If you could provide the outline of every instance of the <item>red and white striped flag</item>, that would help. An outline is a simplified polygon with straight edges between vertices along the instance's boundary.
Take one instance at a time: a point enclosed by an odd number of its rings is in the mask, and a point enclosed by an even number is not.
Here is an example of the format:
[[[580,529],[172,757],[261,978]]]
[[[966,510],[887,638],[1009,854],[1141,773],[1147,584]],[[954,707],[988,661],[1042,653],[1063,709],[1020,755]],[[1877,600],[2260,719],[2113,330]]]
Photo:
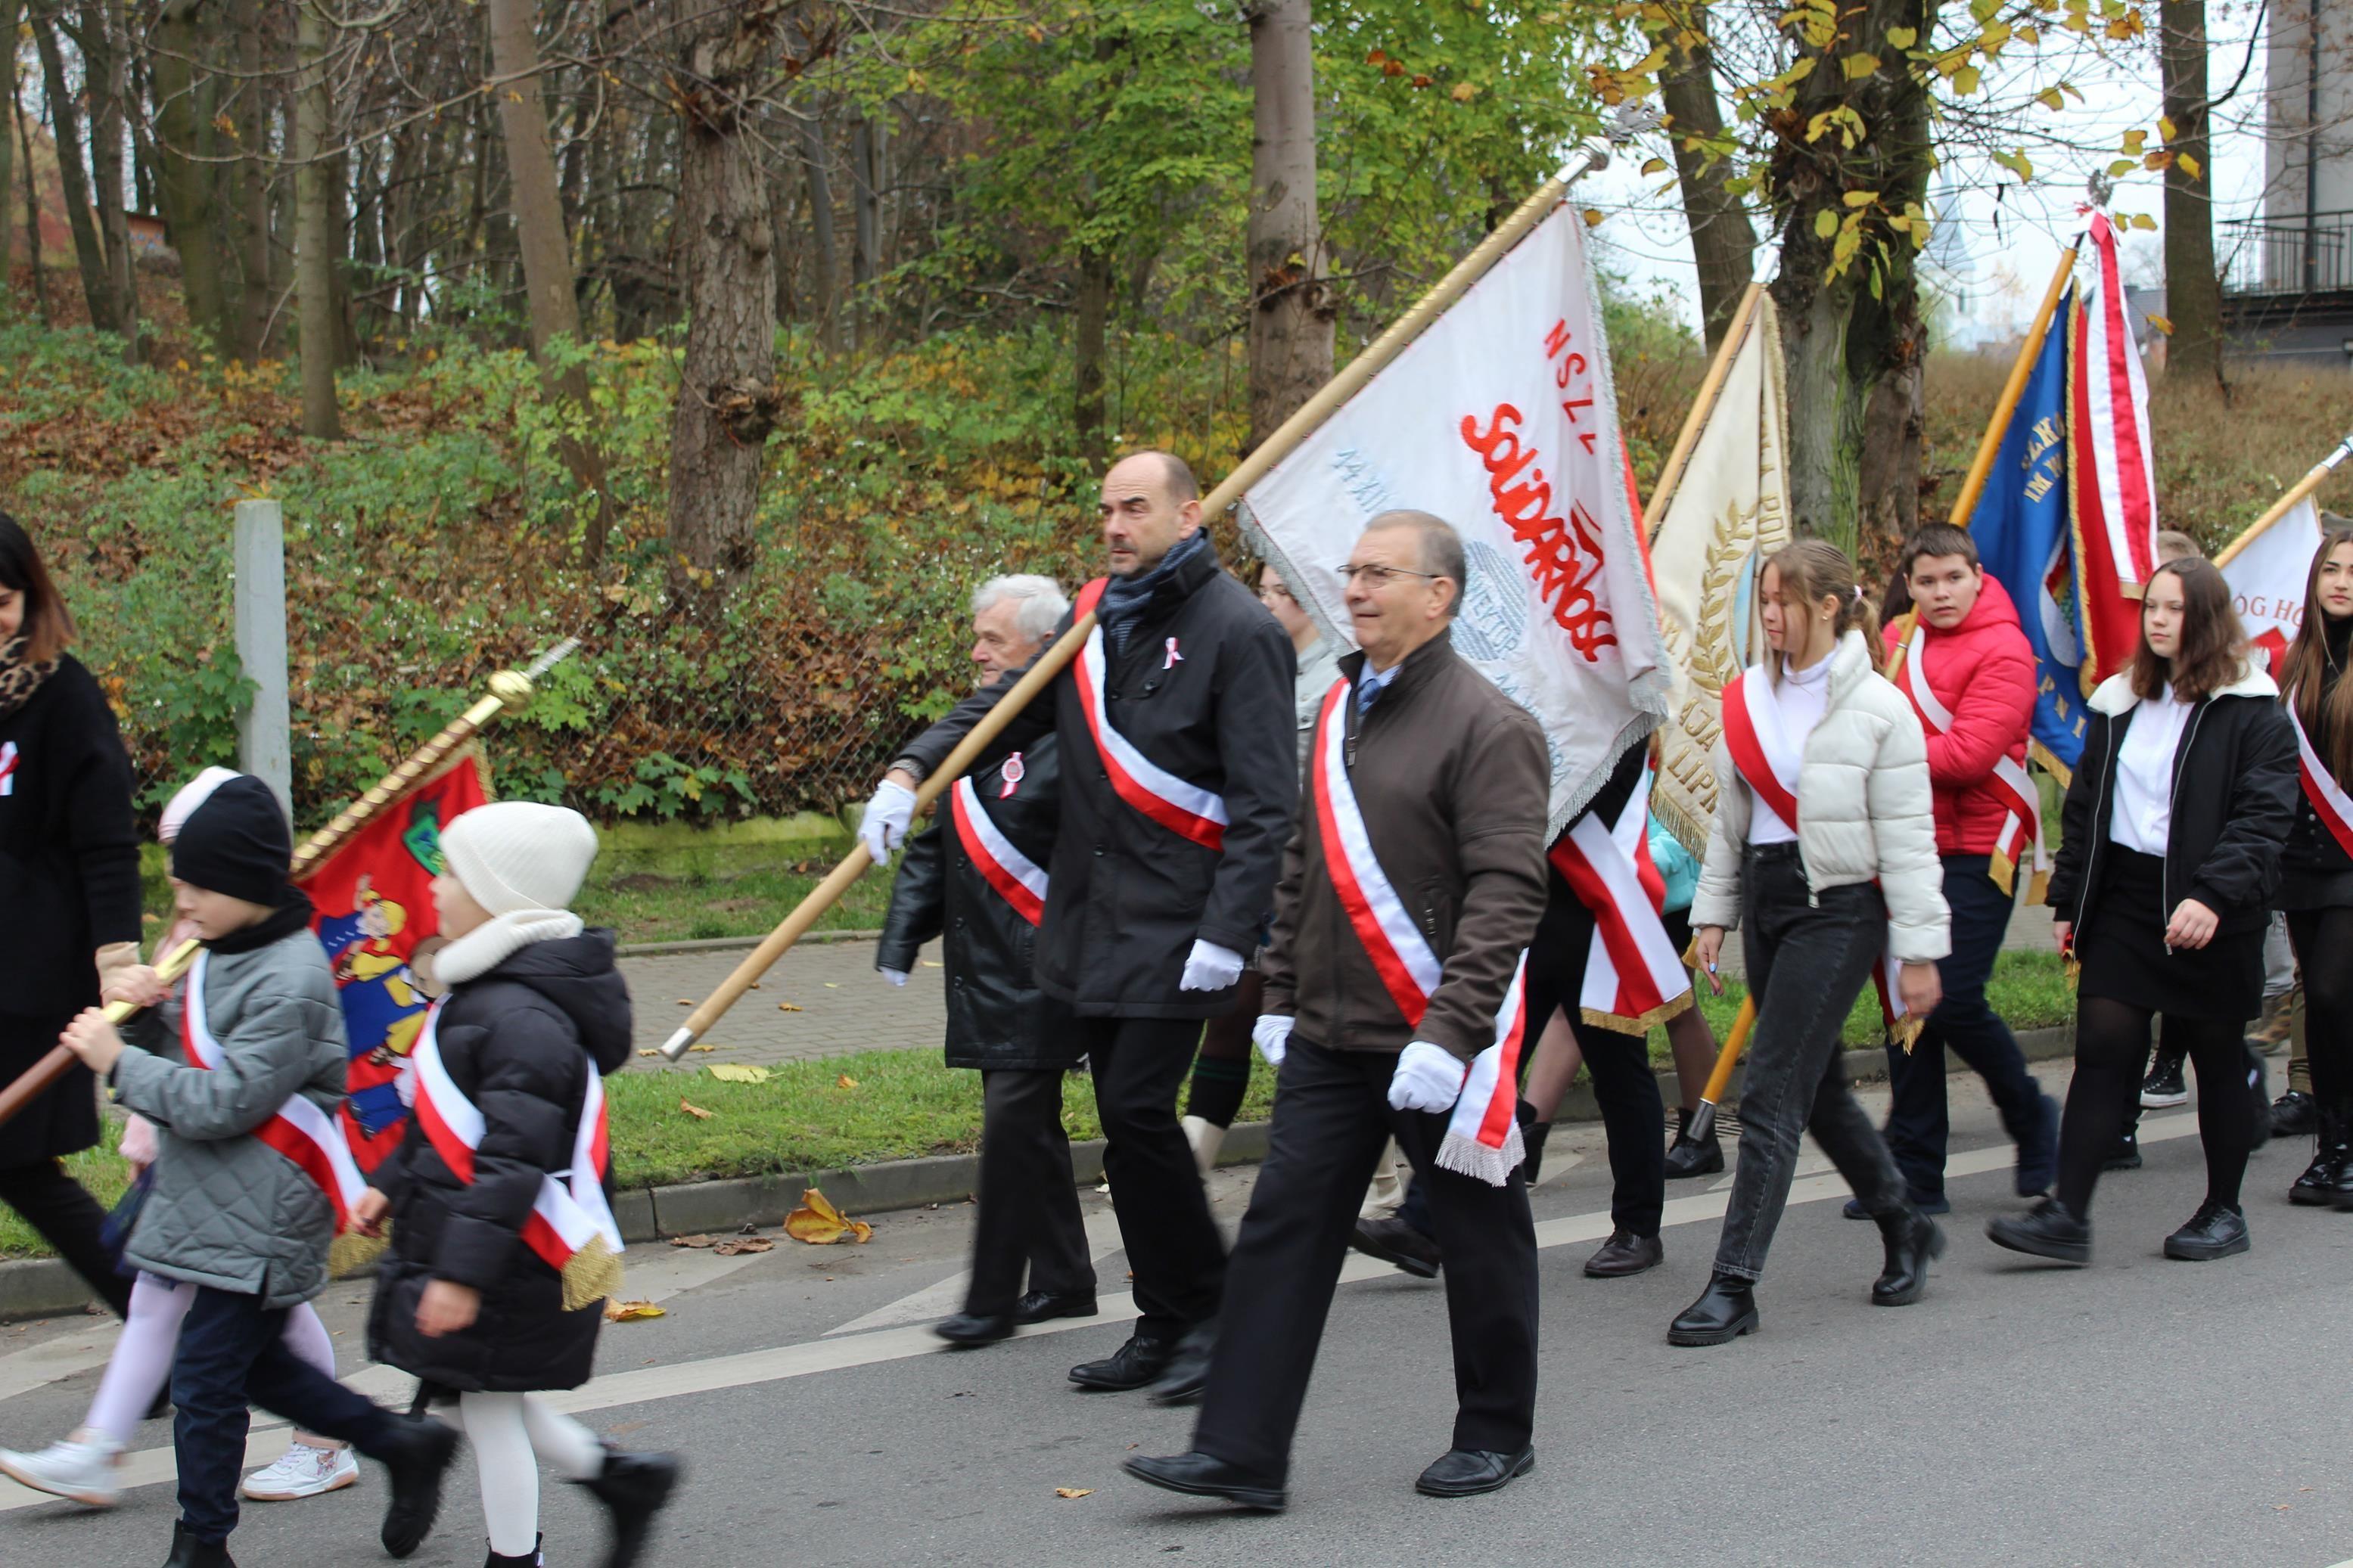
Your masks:
[[[2093,213],[2087,227],[2093,252],[2090,284],[2077,294],[2070,325],[2069,446],[2074,548],[2082,607],[2086,687],[2120,668],[2137,644],[2138,599],[2155,563],[2157,510],[2147,386],[2127,316],[2118,262],[2116,233],[2104,214]]]

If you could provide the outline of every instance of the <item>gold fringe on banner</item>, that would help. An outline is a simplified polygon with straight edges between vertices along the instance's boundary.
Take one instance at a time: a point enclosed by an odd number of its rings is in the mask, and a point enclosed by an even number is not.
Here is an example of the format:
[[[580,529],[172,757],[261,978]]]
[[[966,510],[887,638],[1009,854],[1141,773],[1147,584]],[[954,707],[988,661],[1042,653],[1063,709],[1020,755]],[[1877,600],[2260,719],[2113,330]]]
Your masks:
[[[623,1264],[600,1236],[595,1236],[568,1259],[562,1272],[564,1309],[571,1312],[600,1305],[607,1297],[617,1296],[623,1287]]]

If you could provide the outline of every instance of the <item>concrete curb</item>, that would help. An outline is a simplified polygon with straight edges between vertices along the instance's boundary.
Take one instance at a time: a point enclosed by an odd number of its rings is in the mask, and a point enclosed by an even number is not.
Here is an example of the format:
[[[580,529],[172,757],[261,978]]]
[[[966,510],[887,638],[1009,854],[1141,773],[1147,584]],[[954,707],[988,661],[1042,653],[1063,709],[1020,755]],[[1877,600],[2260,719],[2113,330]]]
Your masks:
[[[965,1201],[978,1186],[978,1155],[970,1153],[917,1158],[830,1170],[628,1189],[616,1194],[615,1215],[628,1243],[651,1242],[671,1235],[733,1231],[746,1225],[778,1226],[807,1187],[819,1187],[839,1210],[853,1216]],[[82,1280],[57,1258],[0,1262],[0,1323],[80,1311],[92,1300]],[[1253,1122],[1233,1126],[1219,1152],[1220,1165],[1255,1163],[1265,1155],[1270,1123]],[[2029,1061],[2052,1059],[2072,1053],[2073,1029],[2069,1026],[2021,1032],[2017,1037]],[[1853,1081],[1874,1081],[1887,1075],[1884,1051],[1875,1048],[1846,1051],[1843,1069]],[[1103,1142],[1092,1140],[1071,1146],[1074,1173],[1082,1184],[1101,1180]],[[1599,1119],[1589,1086],[1580,1080],[1561,1105],[1558,1118],[1574,1122]],[[1661,1072],[1662,1099],[1671,1105],[1675,1099],[1672,1069]],[[1737,1076],[1726,1107],[1736,1108],[1742,1080]]]

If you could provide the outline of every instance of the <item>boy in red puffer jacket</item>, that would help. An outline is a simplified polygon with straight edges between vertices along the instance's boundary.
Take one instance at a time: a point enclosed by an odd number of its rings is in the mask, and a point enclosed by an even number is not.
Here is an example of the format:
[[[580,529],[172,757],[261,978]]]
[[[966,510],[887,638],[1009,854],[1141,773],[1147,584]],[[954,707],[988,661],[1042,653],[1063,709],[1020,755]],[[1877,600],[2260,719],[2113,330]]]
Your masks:
[[[1916,1205],[1928,1214],[1947,1212],[1943,1178],[1948,1136],[1945,1055],[1947,1046],[1983,1078],[2018,1152],[2015,1188],[2021,1196],[2041,1194],[2053,1177],[2060,1107],[2039,1089],[2008,1026],[1987,1004],[1985,989],[2012,913],[2014,897],[1994,879],[1998,854],[2021,871],[2031,868],[2036,817],[2020,817],[2023,803],[2005,779],[2021,780],[2035,698],[2035,660],[2007,591],[1983,572],[1968,533],[1940,523],[1921,528],[1908,539],[1898,560],[1915,617],[1890,627],[1890,679],[1911,699],[1926,733],[1945,897],[1952,913],[1951,954],[1940,966],[1945,994],[1909,1052],[1889,1046],[1892,1100],[1885,1137]]]

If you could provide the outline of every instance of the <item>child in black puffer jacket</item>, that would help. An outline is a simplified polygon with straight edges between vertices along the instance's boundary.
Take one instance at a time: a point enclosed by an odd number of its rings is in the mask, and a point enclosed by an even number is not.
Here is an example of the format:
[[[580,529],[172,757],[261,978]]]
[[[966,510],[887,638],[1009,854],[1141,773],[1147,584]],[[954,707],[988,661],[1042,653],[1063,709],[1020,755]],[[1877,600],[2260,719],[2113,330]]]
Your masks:
[[[371,1355],[418,1376],[436,1395],[455,1394],[478,1461],[492,1563],[539,1563],[537,1459],[544,1458],[606,1504],[612,1521],[614,1568],[634,1563],[679,1474],[673,1457],[610,1451],[586,1427],[529,1394],[576,1387],[590,1379],[603,1299],[619,1282],[601,1079],[628,1060],[632,1042],[630,997],[614,964],[612,932],[588,930],[567,909],[596,853],[596,831],[575,811],[527,803],[500,803],[452,818],[440,836],[446,870],[432,885],[442,933],[451,941],[435,958],[436,978],[448,989],[411,1055],[417,1110],[403,1145],[376,1173],[360,1215],[371,1226],[391,1217],[392,1249],[380,1272],[368,1329]]]

